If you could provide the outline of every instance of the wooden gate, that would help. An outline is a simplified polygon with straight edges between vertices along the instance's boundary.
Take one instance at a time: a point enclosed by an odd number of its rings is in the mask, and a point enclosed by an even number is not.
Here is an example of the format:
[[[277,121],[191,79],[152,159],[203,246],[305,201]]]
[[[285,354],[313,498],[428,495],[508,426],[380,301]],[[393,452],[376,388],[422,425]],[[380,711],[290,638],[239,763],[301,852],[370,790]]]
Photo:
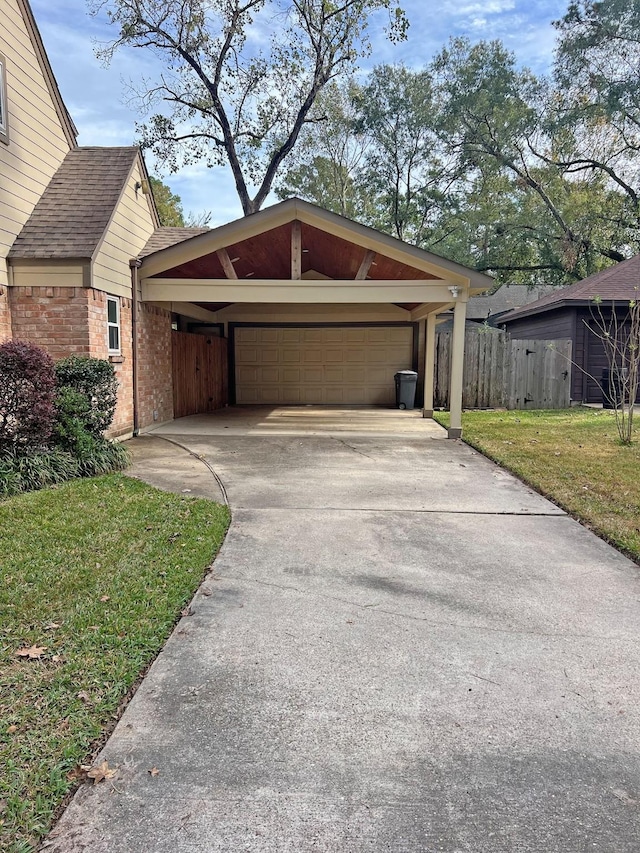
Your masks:
[[[550,340],[512,340],[502,331],[490,327],[482,330],[471,328],[466,329],[463,387],[463,408],[472,408],[547,409],[567,408],[570,404],[571,382],[571,343],[570,339]],[[452,331],[444,330],[436,333],[435,406],[449,406],[450,355]]]
[[[228,405],[227,339],[218,337],[172,331],[173,393],[174,417],[178,418],[194,414],[209,413]]]
[[[559,409],[568,408],[570,404],[571,382],[571,349],[572,343],[570,339],[557,340],[509,340],[510,349],[505,378],[506,408],[511,409]]]

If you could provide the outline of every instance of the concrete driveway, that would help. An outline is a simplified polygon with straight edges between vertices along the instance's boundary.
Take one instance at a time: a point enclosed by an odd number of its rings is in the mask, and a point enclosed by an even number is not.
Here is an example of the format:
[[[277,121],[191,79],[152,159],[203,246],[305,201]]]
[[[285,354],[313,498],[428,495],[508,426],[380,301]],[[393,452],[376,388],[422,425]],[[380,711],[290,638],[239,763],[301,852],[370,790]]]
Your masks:
[[[432,423],[419,435],[352,430],[352,435],[230,435],[206,429],[177,431],[178,421],[165,432],[210,463],[222,480],[233,511],[233,524],[211,574],[132,701],[101,756],[120,769],[114,783],[82,787],[51,838],[50,849],[64,853],[196,853],[250,851],[429,851],[505,853],[637,853],[640,845],[640,723],[640,592],[639,569],[539,496],[461,443],[448,441]]]

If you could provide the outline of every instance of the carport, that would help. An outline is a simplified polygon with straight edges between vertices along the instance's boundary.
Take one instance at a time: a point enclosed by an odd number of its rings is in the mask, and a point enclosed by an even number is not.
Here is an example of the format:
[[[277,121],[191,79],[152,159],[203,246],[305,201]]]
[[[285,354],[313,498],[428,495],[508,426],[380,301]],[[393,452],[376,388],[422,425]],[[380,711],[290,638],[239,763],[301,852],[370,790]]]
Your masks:
[[[489,277],[297,199],[290,199],[251,216],[193,236],[183,230],[166,229],[168,244],[143,257],[137,272],[141,300],[169,309],[186,330],[227,337],[229,403],[241,405],[392,405],[394,372],[414,368],[419,375],[423,416],[433,415],[435,332],[438,313],[454,307],[454,326],[451,363],[451,437],[460,437],[466,303],[469,296],[486,290],[492,283]]]

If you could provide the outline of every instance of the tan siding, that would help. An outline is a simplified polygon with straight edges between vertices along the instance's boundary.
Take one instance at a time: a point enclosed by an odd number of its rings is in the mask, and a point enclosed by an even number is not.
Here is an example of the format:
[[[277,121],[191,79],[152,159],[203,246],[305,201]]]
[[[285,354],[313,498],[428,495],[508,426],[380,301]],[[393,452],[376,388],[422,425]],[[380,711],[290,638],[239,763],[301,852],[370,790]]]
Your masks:
[[[410,321],[410,313],[401,308],[388,304],[289,304],[235,304],[217,312],[217,322],[265,322],[269,323],[290,322],[357,322]]]
[[[4,0],[0,5],[0,53],[4,54],[7,64],[8,113],[9,119],[9,145],[0,144],[0,258],[5,258],[11,245],[32,211],[37,201],[67,153],[69,146],[16,0]],[[5,263],[0,265],[0,286],[6,283]]]
[[[147,197],[141,190],[135,191],[135,184],[142,181],[140,170],[136,164],[100,247],[94,260],[92,282],[93,287],[116,295],[127,296],[131,293],[129,260],[137,256],[155,229]]]
[[[36,267],[13,266],[13,285],[27,287],[70,287],[83,288],[83,271],[81,265],[73,265],[62,267],[41,265]]]

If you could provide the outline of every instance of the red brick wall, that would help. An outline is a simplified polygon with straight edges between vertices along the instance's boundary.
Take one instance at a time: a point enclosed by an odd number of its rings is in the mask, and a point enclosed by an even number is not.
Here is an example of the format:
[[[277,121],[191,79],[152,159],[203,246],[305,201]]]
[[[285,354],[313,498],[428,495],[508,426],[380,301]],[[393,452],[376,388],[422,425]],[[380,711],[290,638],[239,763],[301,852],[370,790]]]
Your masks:
[[[82,288],[60,287],[10,287],[9,292],[9,301],[11,316],[13,338],[30,341],[47,350],[55,360],[73,353],[89,355],[89,332],[87,323],[88,303],[88,291]]]
[[[0,287],[0,343],[4,342],[12,337],[11,318],[8,297],[8,287]]]
[[[117,408],[113,423],[107,434],[112,437],[130,434],[133,429],[133,363],[132,340],[132,304],[130,299],[120,298],[121,356],[108,356],[106,294],[98,290],[66,287],[13,287],[8,289],[13,336],[18,339],[32,341],[49,352],[55,360],[73,353],[112,360],[119,384]],[[138,320],[139,348],[139,424],[143,428],[173,419],[171,329],[171,314],[167,310],[140,303]],[[2,333],[2,304],[0,300],[0,337]],[[7,338],[11,331],[7,322]]]
[[[130,434],[133,430],[133,369],[131,313],[131,299],[120,298],[120,328],[121,356],[109,356],[107,330],[107,293],[92,289],[88,293],[88,304],[87,319],[89,334],[89,354],[94,357],[110,360],[113,365],[118,382],[118,402],[113,422],[107,434],[110,438]]]
[[[138,356],[139,424],[141,429],[173,419],[172,352],[171,345],[171,312],[145,303],[140,303],[138,314]]]

